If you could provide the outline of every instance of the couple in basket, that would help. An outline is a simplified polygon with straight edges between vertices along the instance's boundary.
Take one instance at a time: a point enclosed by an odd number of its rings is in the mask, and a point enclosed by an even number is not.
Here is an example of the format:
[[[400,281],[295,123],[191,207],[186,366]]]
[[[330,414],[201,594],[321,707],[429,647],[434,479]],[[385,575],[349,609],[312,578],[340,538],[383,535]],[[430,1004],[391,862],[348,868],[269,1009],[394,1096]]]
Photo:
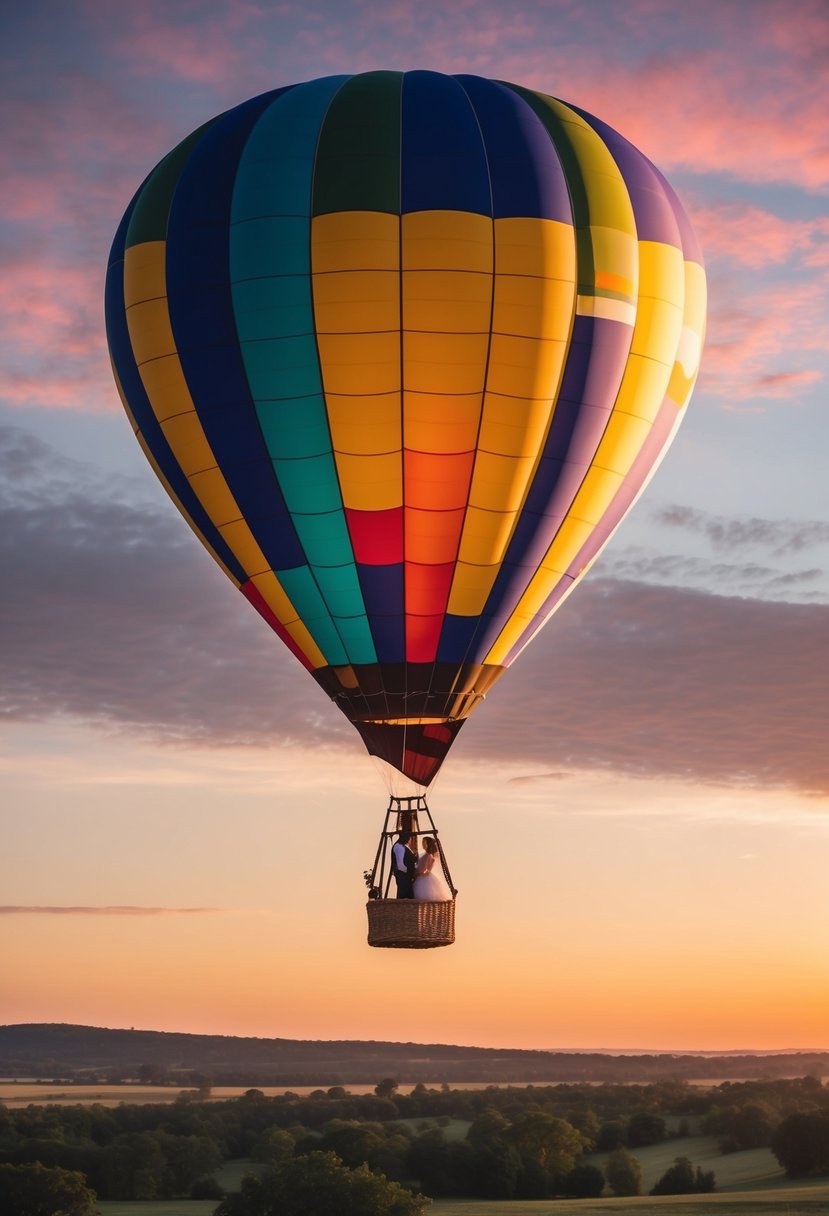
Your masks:
[[[437,842],[432,836],[424,835],[422,842],[424,852],[416,856],[417,841],[411,832],[403,830],[392,848],[392,869],[397,887],[397,898],[436,902],[449,901],[454,898],[443,874]]]

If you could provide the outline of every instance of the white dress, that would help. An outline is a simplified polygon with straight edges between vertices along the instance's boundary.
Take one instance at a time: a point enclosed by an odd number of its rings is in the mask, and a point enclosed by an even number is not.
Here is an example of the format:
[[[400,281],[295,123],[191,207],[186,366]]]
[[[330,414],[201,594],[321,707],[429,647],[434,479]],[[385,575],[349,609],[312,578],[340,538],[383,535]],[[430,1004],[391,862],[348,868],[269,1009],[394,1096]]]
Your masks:
[[[418,868],[422,867],[427,859],[433,859],[433,864],[429,872],[415,877],[413,889],[415,900],[438,902],[452,900],[452,893],[445,879],[439,857],[424,852],[418,858]]]

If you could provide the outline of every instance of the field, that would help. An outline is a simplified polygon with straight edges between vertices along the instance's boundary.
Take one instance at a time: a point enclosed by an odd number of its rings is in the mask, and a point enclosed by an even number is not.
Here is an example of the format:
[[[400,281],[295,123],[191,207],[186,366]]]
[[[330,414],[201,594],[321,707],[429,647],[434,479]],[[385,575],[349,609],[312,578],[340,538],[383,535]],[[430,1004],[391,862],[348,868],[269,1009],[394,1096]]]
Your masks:
[[[756,1193],[622,1199],[535,1201],[436,1201],[428,1210],[429,1216],[620,1216],[754,1216],[829,1216],[829,1185],[819,1184],[803,1188],[786,1187],[763,1192],[761,1197]],[[171,1200],[154,1202],[99,1202],[100,1216],[212,1216],[216,1201]]]

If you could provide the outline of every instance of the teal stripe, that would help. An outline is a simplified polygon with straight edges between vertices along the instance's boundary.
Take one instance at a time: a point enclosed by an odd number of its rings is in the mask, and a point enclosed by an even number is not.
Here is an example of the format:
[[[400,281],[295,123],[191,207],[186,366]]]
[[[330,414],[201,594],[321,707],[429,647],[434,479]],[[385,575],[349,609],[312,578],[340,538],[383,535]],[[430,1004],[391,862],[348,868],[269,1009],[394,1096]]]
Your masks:
[[[297,515],[292,518],[309,563],[313,567],[321,566],[344,565],[345,561],[340,560],[343,554],[351,554],[350,540],[343,511],[337,510],[327,514]]]
[[[309,515],[336,511],[341,508],[342,502],[333,454],[329,451],[322,455],[301,459],[274,460],[274,468],[289,511],[292,516],[296,514]],[[350,559],[350,550],[345,556],[345,561]]]
[[[328,664],[344,664],[351,661],[342,639],[323,599],[318,586],[308,566],[276,572],[279,580],[297,611],[300,618],[322,651]]]
[[[265,441],[272,458],[299,458],[331,453],[330,434],[324,408],[320,410],[323,398],[319,397],[315,402],[305,398],[291,398],[275,401],[263,401],[258,404],[257,410]]]
[[[347,77],[334,77],[298,86],[280,97],[260,116],[247,141],[237,169],[231,211],[230,260],[234,314],[245,370],[258,418],[278,482],[308,565],[279,573],[281,582],[329,664],[377,662],[344,512],[329,431],[314,324],[310,255],[311,204],[319,133],[329,105]]]

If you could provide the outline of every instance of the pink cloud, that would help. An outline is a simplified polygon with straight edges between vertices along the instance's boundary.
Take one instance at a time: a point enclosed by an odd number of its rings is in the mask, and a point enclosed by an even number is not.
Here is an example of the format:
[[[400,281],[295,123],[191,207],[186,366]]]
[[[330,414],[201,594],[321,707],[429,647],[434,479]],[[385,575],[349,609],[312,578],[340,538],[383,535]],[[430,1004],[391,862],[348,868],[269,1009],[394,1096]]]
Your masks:
[[[4,265],[0,277],[0,330],[6,350],[0,382],[0,393],[11,405],[103,410],[120,408],[109,366],[102,316],[102,264],[91,269],[87,264],[50,262],[46,257],[21,255]]]
[[[829,219],[824,217],[808,220],[792,220],[783,218],[750,204],[731,203],[694,207],[694,226],[708,260],[726,261],[754,269],[781,265],[809,267],[818,267],[829,263]]]
[[[0,905],[0,915],[40,914],[53,915],[128,916],[164,916],[198,914],[212,914],[236,910],[221,908],[194,907],[190,908],[171,908],[140,906],[36,906]]]

